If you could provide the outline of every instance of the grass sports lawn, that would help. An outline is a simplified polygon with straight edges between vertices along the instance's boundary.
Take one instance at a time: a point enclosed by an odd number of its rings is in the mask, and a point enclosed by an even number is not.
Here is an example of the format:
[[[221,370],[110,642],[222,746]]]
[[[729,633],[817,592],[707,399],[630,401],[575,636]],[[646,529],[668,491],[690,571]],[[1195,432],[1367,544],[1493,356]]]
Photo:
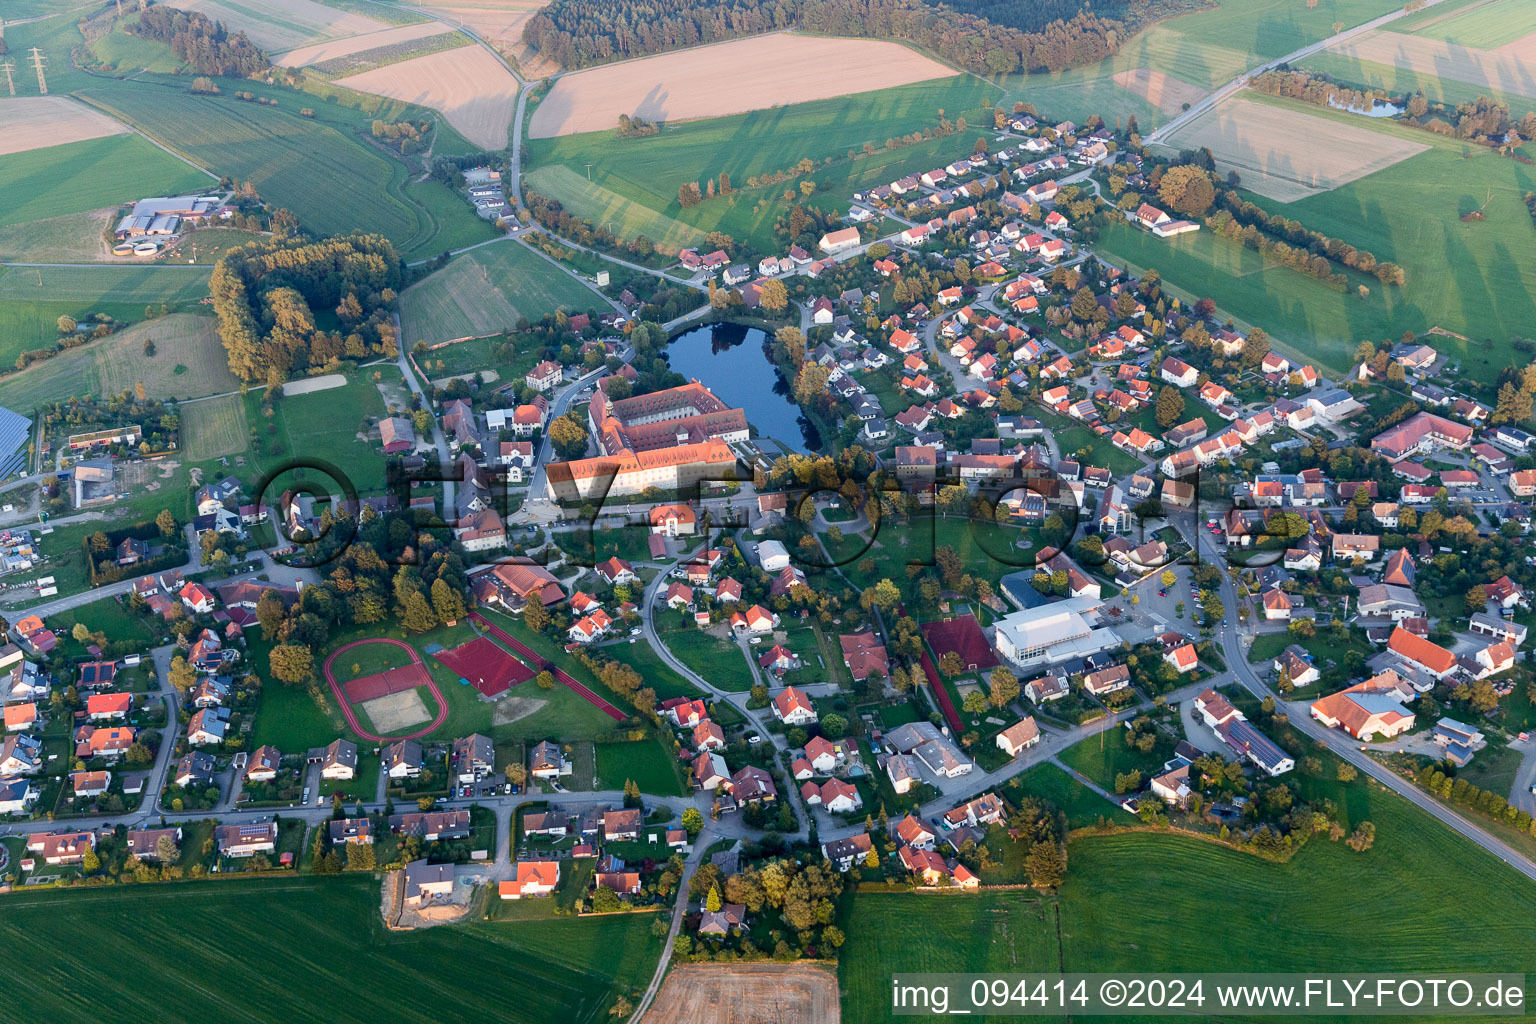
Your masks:
[[[597,788],[607,790],[622,790],[626,780],[634,780],[643,793],[668,796],[683,796],[688,792],[679,776],[679,771],[667,749],[658,741],[647,739],[631,743],[596,744]]]
[[[1536,315],[1536,238],[1522,196],[1536,188],[1536,170],[1481,147],[1376,120],[1370,127],[1430,145],[1427,151],[1337,189],[1288,204],[1248,195],[1257,204],[1403,266],[1408,284],[1398,289],[1361,277],[1371,290],[1365,301],[1353,292],[1336,293],[1311,278],[1277,265],[1264,267],[1259,255],[1204,231],[1164,242],[1119,222],[1106,227],[1100,246],[1103,256],[1140,270],[1155,266],[1175,291],[1213,299],[1221,310],[1244,322],[1264,326],[1279,343],[1330,370],[1344,371],[1360,338],[1393,339],[1410,329],[1420,334],[1436,326],[1472,340],[1436,336],[1433,345],[1461,364],[1465,377],[1491,384],[1501,368],[1521,359],[1505,345],[1508,337],[1526,335]],[[1487,201],[1484,222],[1462,223],[1459,218]],[[1311,116],[1361,118],[1307,105]],[[1521,154],[1536,157],[1536,147],[1526,145]]]
[[[610,308],[602,297],[550,261],[515,240],[472,250],[408,289],[401,295],[402,327],[407,343],[424,340],[431,344],[463,337],[483,336],[514,328],[520,318],[534,321],[561,308],[570,311],[603,310]]]
[[[845,1023],[886,1020],[892,971],[1176,971],[1198,963],[1201,971],[1530,971],[1530,944],[1518,937],[1536,908],[1536,888],[1474,845],[1372,782],[1334,783],[1330,764],[1324,778],[1302,777],[1303,795],[1336,799],[1351,825],[1370,819],[1378,829],[1374,848],[1358,855],[1341,843],[1313,840],[1287,864],[1276,864],[1213,844],[1172,835],[1141,833],[1085,837],[1070,843],[1068,879],[1059,895],[1060,943],[1056,943],[1056,919],[1027,896],[991,892],[969,897],[862,893],[852,902],[839,969]],[[1436,909],[1431,913],[1403,914],[1403,905]],[[1177,927],[1175,923],[1200,920],[1200,928]]]
[[[841,204],[846,202],[845,180],[867,168],[889,181],[891,161],[933,160],[926,144],[847,162],[846,153],[861,150],[866,142],[882,148],[886,139],[936,125],[939,108],[952,120],[964,115],[974,128],[991,129],[990,113],[983,115],[982,103],[998,99],[1001,90],[964,74],[956,78],[730,116],[668,125],[656,136],[620,141],[609,131],[526,141],[528,188],[561,200],[574,213],[605,224],[626,238],[641,233],[671,248],[716,229],[740,238],[771,244],[773,222],[783,211],[778,198],[785,185],[748,190],[747,178],[792,167],[802,159],[845,161],[812,174]],[[683,211],[676,197],[680,183],[716,177],[726,172],[739,193],[734,199],[718,198]],[[937,141],[951,151],[969,151],[974,132]]]
[[[660,940],[650,934],[651,914],[474,923],[405,933],[387,932],[379,916],[379,886],[369,874],[322,879],[288,877],[133,887],[113,894],[113,912],[102,913],[101,893],[82,890],[38,893],[8,901],[0,932],[53,959],[68,957],[83,929],[90,929],[100,955],[77,967],[80,986],[110,986],[122,1013],[167,1020],[206,1019],[211,1012],[226,1021],[299,1020],[432,1022],[442,1019],[442,990],[450,985],[461,1012],[483,1021],[530,1022],[557,1019],[577,1024],[608,1020],[606,1009],[617,991],[633,993],[648,981],[660,951]],[[61,987],[29,984],[25,966],[14,958],[0,973],[16,1015],[42,1019],[67,1013],[72,1001]],[[238,930],[252,959],[232,958],[203,936],[229,926]],[[195,987],[165,986],[163,965],[173,960],[200,981]],[[504,988],[484,984],[492,976],[516,988],[518,998],[509,1001]],[[154,944],[142,941],[146,931],[161,937]]]
[[[173,195],[187,191],[201,191],[217,185],[212,178],[135,134],[121,134],[0,156],[0,190],[8,199],[0,210],[0,227],[113,206],[149,195]]]

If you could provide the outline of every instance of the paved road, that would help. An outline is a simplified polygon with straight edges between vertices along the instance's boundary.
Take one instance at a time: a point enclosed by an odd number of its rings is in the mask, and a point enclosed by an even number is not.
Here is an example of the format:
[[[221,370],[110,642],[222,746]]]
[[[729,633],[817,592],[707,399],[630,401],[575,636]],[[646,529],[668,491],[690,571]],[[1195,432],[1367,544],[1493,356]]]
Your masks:
[[[1360,743],[1339,730],[1326,728],[1310,717],[1310,701],[1283,699],[1258,678],[1249,664],[1243,638],[1246,627],[1234,625],[1230,619],[1218,628],[1218,641],[1237,682],[1259,697],[1272,696],[1289,718],[1291,725],[1308,738],[1323,744],[1336,755],[1531,879],[1536,881],[1536,864],[1524,854],[1423,791],[1415,784],[1387,768],[1363,751]],[[1195,531],[1204,556],[1219,565],[1226,565],[1224,546],[1196,527]],[[1223,571],[1221,593],[1224,604],[1234,615],[1240,601],[1230,577]]]
[[[415,373],[403,335],[399,315],[395,312],[394,317],[399,354],[396,362],[410,391],[419,397],[423,408],[430,409],[430,402]],[[440,465],[446,467],[450,461],[450,450],[440,423],[434,418],[432,437]],[[456,523],[455,510],[455,483],[447,479],[443,483],[443,520]]]
[[[1212,109],[1224,99],[1239,91],[1255,76],[1285,64],[1292,64],[1331,46],[1365,34],[1406,15],[1406,8],[1400,8],[1337,34],[1310,44],[1244,72],[1217,89],[1144,137],[1144,144],[1167,144],[1164,140]],[[1442,0],[1427,0],[1425,7],[1436,5]]]
[[[672,918],[656,969],[646,991],[638,1001],[634,1013],[629,1017],[630,1024],[635,1024],[641,1020],[653,1001],[671,964],[670,958],[672,945],[681,928],[689,906],[688,886],[697,869],[701,866],[705,851],[717,838],[712,826],[708,825],[694,840],[692,852],[685,862],[684,873],[679,882]]]

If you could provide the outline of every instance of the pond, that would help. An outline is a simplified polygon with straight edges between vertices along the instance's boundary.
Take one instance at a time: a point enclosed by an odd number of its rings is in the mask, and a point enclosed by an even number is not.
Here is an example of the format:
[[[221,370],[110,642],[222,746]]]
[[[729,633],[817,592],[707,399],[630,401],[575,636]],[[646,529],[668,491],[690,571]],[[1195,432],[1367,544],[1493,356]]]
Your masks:
[[[742,409],[759,436],[772,439],[799,453],[818,452],[823,445],[818,429],[802,413],[768,352],[769,338],[763,330],[736,324],[716,324],[687,331],[673,339],[665,352],[670,368],[686,377],[697,379],[723,400]]]

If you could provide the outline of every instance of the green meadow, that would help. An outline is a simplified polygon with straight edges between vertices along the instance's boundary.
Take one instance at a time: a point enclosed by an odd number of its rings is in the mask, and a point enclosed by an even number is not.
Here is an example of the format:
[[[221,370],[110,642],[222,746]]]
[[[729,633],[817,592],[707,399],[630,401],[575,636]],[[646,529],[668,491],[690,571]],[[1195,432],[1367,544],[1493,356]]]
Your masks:
[[[1374,847],[1362,854],[1320,838],[1281,865],[1197,839],[1143,832],[1078,838],[1068,845],[1068,880],[1055,899],[1017,891],[974,895],[859,894],[842,926],[847,935],[839,966],[844,1021],[853,1024],[888,1020],[892,972],[1109,972],[1504,971],[1527,974],[1533,965],[1527,925],[1536,908],[1536,885],[1377,784],[1302,777],[1303,795],[1336,799],[1351,826],[1370,819],[1378,829]],[[1224,1013],[1227,1022],[1269,1019]],[[1438,1019],[1423,1015],[1397,1018],[1418,1021]]]
[[[601,295],[534,250],[513,240],[476,249],[459,257],[401,293],[402,328],[406,347],[421,339],[430,344],[466,337],[478,337],[515,328],[519,318],[534,321],[561,308],[569,312],[612,309]]]
[[[1439,10],[1422,11],[1410,31],[1423,38],[1439,40],[1469,48],[1484,50],[1497,48],[1536,32],[1536,7],[1521,0],[1492,0],[1486,3],[1474,3],[1445,17],[1437,17]]]
[[[219,78],[220,95],[193,95],[186,78],[162,73],[169,48],[116,32],[95,41],[97,56],[133,67],[148,65],[153,70],[124,79],[72,65],[67,56],[85,42],[69,15],[9,28],[6,39],[14,54],[36,44],[52,57],[48,72],[50,94],[69,94],[135,127],[169,150],[215,175],[252,183],[265,201],[295,213],[304,225],[319,234],[345,233],[356,229],[386,234],[408,258],[422,258],[494,237],[494,229],[475,215],[473,208],[437,181],[413,181],[404,163],[373,143],[369,129],[373,120],[425,119],[435,123],[434,154],[471,153],[474,149],[430,110],[305,79],[302,89]],[[125,154],[145,170],[176,168],[176,173],[195,176],[188,182],[159,181],[90,153],[98,168],[83,199],[75,195],[83,190],[69,180],[23,179],[25,207],[0,213],[0,226],[108,205],[174,189],[207,187],[207,179],[140,138],[124,137],[137,144]],[[37,95],[36,80],[17,74],[17,95]],[[236,100],[236,91],[248,92],[270,103]],[[5,165],[16,157],[0,159],[0,185],[5,183]],[[81,165],[82,181],[90,167]]]
[[[1157,22],[1125,42],[1114,56],[1092,65],[1051,74],[1013,75],[997,80],[1008,90],[1007,101],[1030,101],[1050,119],[1081,119],[1096,113],[1111,122],[1134,115],[1144,129],[1167,119],[1169,112],[1159,111],[1139,94],[1113,81],[1113,74],[1145,68],[1207,91],[1251,68],[1333,34],[1332,24],[1357,25],[1401,6],[1393,0],[1319,0],[1314,8],[1298,0],[1225,0],[1217,6]]]
[[[117,1019],[252,1022],[287,1020],[438,1022],[451,1003],[449,1018],[536,1024],[556,1019],[574,1024],[608,1020],[606,1009],[620,991],[633,994],[650,980],[661,944],[650,932],[651,915],[617,914],[583,919],[545,917],[441,927],[406,933],[389,933],[379,917],[379,883],[368,873],[334,878],[284,877],[14,894],[5,898],[0,933],[31,952],[0,965],[0,978],[13,1019],[57,1019],[85,1012],[109,992]],[[81,937],[89,934],[90,955],[80,956]],[[218,938],[238,936],[238,951]]]
[[[0,227],[119,205],[150,195],[200,192],[216,185],[210,177],[135,134],[121,134],[0,156],[0,191],[7,199],[0,207]]]
[[[1120,223],[1106,229],[1100,248],[1107,257],[1139,269],[1154,267],[1175,287],[1198,297],[1211,297],[1227,315],[1266,328],[1279,342],[1330,369],[1343,370],[1360,339],[1385,340],[1438,327],[1469,340],[1438,336],[1434,344],[1460,363],[1468,378],[1489,384],[1501,368],[1524,358],[1507,346],[1511,337],[1530,336],[1536,317],[1536,231],[1522,197],[1536,188],[1536,169],[1476,145],[1385,122],[1372,122],[1373,129],[1429,145],[1430,149],[1342,187],[1287,204],[1250,194],[1254,203],[1403,266],[1408,281],[1401,287],[1385,286],[1368,277],[1351,274],[1352,284],[1364,284],[1371,290],[1364,300],[1353,289],[1337,293],[1306,276],[1277,265],[1266,265],[1258,254],[1204,232],[1164,241]],[[1304,105],[1309,116],[1361,120],[1355,115]],[[1484,221],[1462,222],[1461,216],[1486,206]],[[1536,152],[1529,144],[1519,151],[1529,158]]]
[[[692,244],[713,229],[771,246],[773,222],[786,211],[780,197],[795,181],[750,190],[748,178],[790,168],[807,158],[823,166],[808,176],[824,187],[832,205],[846,204],[848,182],[869,174],[871,183],[908,173],[908,165],[929,169],[939,153],[947,153],[945,164],[991,130],[991,114],[982,106],[1001,97],[1001,90],[966,74],[949,79],[724,117],[667,125],[655,136],[625,140],[608,131],[545,139],[528,139],[525,146],[528,188],[560,200],[567,208],[626,237],[641,234],[669,246]],[[952,121],[965,116],[971,131],[931,143],[863,157],[865,142],[882,149],[887,139],[936,126],[940,109]],[[738,193],[682,209],[676,196],[680,184],[714,178],[726,172]]]

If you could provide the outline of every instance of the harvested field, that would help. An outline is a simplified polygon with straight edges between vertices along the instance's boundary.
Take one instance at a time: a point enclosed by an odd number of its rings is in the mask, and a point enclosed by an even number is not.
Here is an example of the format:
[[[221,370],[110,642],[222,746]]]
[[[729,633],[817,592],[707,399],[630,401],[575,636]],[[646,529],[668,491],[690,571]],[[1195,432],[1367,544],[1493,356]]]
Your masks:
[[[413,103],[442,112],[451,126],[472,143],[490,150],[500,150],[508,145],[508,130],[516,107],[517,81],[489,50],[476,46],[442,51],[336,80],[340,86]]]
[[[1427,150],[1429,146],[1376,131],[1255,100],[1236,98],[1225,101],[1170,136],[1164,144],[1173,150],[1209,147],[1222,174],[1236,169],[1245,188],[1281,202],[1292,202],[1342,186]],[[1307,146],[1295,146],[1297,139],[1307,139]]]
[[[448,31],[440,22],[428,21],[420,23],[387,28],[383,30],[320,43],[292,50],[272,58],[275,64],[290,67],[301,67],[381,47],[442,34]]]
[[[470,30],[518,65],[520,72],[530,79],[542,78],[558,72],[561,66],[556,62],[529,48],[523,41],[523,29],[531,17],[546,5],[547,0],[482,0],[472,3],[459,3],[452,0],[427,0],[421,5],[439,14],[451,17],[457,24]]]
[[[269,52],[282,52],[328,40],[382,31],[390,27],[387,23],[359,14],[307,0],[177,0],[178,8],[199,11],[224,25],[231,33],[242,31],[261,48]]]
[[[62,96],[37,96],[11,99],[0,105],[0,156],[125,133],[129,131],[126,125],[76,101]]]
[[[1329,47],[1329,52],[1382,65],[1401,67],[1432,77],[1452,79],[1479,87],[1536,97],[1536,77],[1530,70],[1536,63],[1536,34],[1531,34],[1490,50],[1479,50],[1441,40],[1390,32],[1378,31]]]
[[[1195,103],[1205,95],[1204,89],[1148,68],[1138,68],[1131,70],[1116,72],[1112,77],[1116,84],[1142,97],[1164,112],[1177,113],[1187,105]]]
[[[805,36],[777,32],[588,70],[560,78],[535,110],[528,129],[531,137],[540,138],[615,129],[620,114],[635,115],[658,122],[716,117],[956,76],[952,69],[894,42]],[[836,75],[825,74],[827,68],[837,68]]]
[[[240,385],[228,370],[228,356],[217,334],[216,321],[211,317],[188,314],[174,314],[138,324],[121,332],[111,343],[93,349],[102,394],[113,394],[133,387],[136,382],[142,381],[150,394],[165,398],[185,399],[233,391]],[[147,357],[143,351],[145,341],[153,341],[156,354]]]
[[[246,450],[248,444],[247,425],[242,398],[238,395],[228,395],[223,397],[184,404],[180,408],[182,423],[183,450],[188,462],[198,462],[237,454]]]
[[[431,717],[418,691],[412,689],[369,700],[359,705],[365,712],[377,732],[387,736],[426,721]]]
[[[817,966],[760,964],[735,966],[695,964],[674,967],[641,1024],[667,1024],[683,1020],[694,1024],[839,1024],[841,1019],[837,978],[834,972]]]

